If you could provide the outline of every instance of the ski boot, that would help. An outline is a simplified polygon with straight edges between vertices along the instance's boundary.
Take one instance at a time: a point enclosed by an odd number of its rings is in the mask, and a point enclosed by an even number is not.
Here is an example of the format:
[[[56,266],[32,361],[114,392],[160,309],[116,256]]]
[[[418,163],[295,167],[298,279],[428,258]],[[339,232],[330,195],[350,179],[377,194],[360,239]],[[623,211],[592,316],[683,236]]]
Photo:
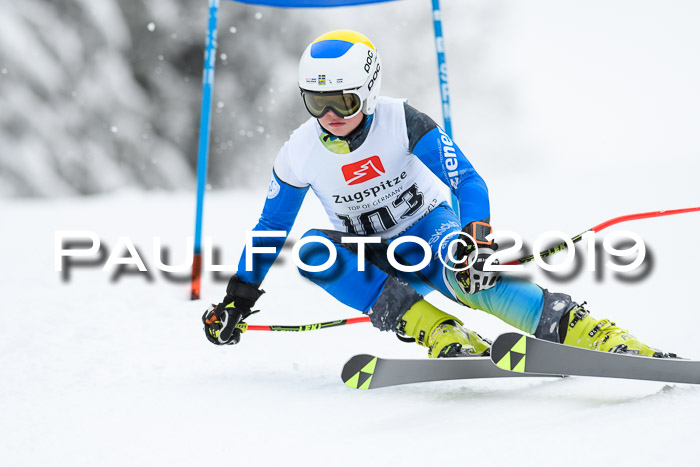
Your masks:
[[[489,355],[491,342],[481,337],[475,332],[462,327],[462,322],[453,316],[443,312],[423,299],[416,303],[401,317],[397,330],[397,334],[401,340],[414,341],[421,345],[429,348],[428,354],[430,358],[482,356]]]
[[[566,345],[583,348],[608,352],[629,354],[661,358],[677,358],[675,354],[662,352],[657,349],[647,346],[625,330],[615,325],[615,323],[607,319],[597,320],[590,316],[589,312],[584,309],[585,302],[573,308],[563,316],[560,325],[560,342]]]

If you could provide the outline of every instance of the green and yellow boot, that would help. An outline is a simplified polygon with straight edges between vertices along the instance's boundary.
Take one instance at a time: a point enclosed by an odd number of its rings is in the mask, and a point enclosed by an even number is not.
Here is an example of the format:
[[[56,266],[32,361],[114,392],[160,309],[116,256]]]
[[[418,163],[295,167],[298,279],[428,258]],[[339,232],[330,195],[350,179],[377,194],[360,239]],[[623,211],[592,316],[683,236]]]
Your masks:
[[[475,332],[462,327],[462,322],[457,318],[438,309],[425,300],[420,300],[411,307],[401,318],[398,326],[397,333],[400,337],[411,337],[420,345],[428,347],[429,358],[480,356],[489,354],[491,342],[483,338]]]
[[[576,306],[564,315],[560,324],[560,339],[563,344],[583,348],[609,352],[630,354],[661,358],[673,358],[677,355],[662,352],[646,345],[625,330],[615,325],[615,323],[607,319],[597,320],[590,316],[589,312],[583,308],[584,304]]]

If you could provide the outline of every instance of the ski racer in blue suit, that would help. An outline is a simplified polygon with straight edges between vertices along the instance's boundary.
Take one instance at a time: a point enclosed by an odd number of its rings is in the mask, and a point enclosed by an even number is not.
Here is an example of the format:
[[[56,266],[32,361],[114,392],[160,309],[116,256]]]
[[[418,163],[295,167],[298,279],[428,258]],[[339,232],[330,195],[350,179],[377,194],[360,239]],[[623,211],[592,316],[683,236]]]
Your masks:
[[[283,236],[254,236],[253,248],[273,247],[274,253],[255,253],[249,266],[244,251],[237,272],[229,282],[224,300],[203,315],[206,336],[213,344],[236,344],[242,333],[236,326],[249,317],[252,307],[261,294],[260,285],[278,255],[309,189],[321,200],[334,229],[310,229],[303,237],[317,240],[300,247],[299,258],[308,266],[299,272],[344,304],[368,315],[375,327],[427,347],[430,357],[487,355],[491,342],[463,326],[462,320],[439,309],[423,298],[433,290],[463,305],[490,313],[522,331],[550,341],[599,350],[663,356],[608,320],[597,320],[566,294],[552,293],[527,280],[500,274],[488,265],[498,246],[491,241],[490,210],[487,185],[460,149],[432,119],[401,100],[379,96],[383,67],[377,50],[367,37],[357,32],[341,30],[323,34],[309,45],[300,59],[298,81],[304,103],[311,117],[292,134],[276,158],[266,202],[254,233],[286,232]],[[445,186],[458,201],[458,217],[448,203]],[[329,268],[319,270],[334,258]],[[418,271],[405,267],[421,265]]]

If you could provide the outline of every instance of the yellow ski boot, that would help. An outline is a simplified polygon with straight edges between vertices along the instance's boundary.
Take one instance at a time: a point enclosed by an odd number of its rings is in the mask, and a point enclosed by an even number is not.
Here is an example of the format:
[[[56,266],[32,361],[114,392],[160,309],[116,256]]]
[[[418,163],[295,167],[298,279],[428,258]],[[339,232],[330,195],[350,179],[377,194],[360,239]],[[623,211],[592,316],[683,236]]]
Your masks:
[[[663,358],[673,358],[677,355],[662,352],[646,345],[625,330],[615,325],[615,323],[607,319],[597,320],[590,316],[589,312],[582,307],[585,303],[578,305],[565,314],[560,325],[560,331],[565,332],[562,344],[583,348],[616,353],[621,353]]]
[[[410,337],[421,345],[429,348],[428,354],[430,358],[480,356],[489,355],[491,342],[481,337],[475,332],[462,327],[462,322],[457,318],[438,309],[425,300],[421,300],[416,303],[402,316],[398,326],[397,333],[401,337]]]

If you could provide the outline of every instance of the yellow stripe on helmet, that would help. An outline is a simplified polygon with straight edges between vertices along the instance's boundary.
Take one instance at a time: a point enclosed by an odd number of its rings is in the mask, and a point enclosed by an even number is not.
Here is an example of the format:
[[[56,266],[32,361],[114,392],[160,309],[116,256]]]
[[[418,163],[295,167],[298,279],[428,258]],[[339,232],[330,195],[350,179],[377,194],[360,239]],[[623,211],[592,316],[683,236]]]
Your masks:
[[[352,43],[362,43],[374,50],[376,49],[371,42],[367,37],[362,34],[355,31],[349,30],[335,30],[326,33],[322,35],[315,39],[312,43],[315,43],[326,40],[337,40],[344,41]]]

